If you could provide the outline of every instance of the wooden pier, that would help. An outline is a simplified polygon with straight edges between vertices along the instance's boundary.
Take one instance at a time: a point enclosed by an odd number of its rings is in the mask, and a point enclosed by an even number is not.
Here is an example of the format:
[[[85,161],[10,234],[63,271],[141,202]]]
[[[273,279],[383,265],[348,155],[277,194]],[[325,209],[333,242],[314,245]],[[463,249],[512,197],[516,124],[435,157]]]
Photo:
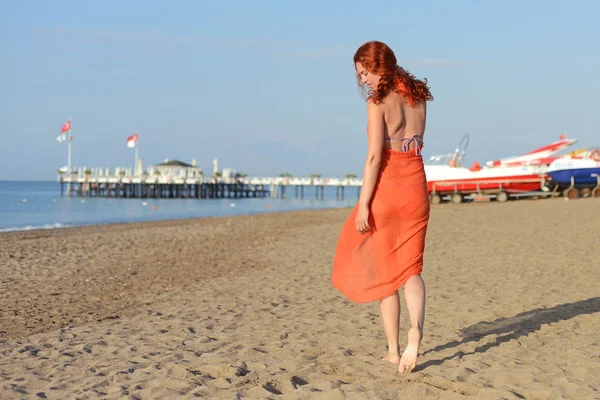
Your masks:
[[[336,199],[345,200],[345,187],[355,187],[357,199],[362,185],[362,180],[354,178],[339,179],[335,178],[294,178],[284,177],[227,178],[215,177],[205,178],[201,176],[185,177],[159,176],[155,175],[143,176],[114,175],[102,176],[94,174],[59,174],[58,179],[60,187],[61,196],[98,197],[142,199],[146,198],[159,199],[209,199],[232,198],[288,198],[288,188],[294,188],[294,198],[305,199],[305,187],[314,192],[314,198],[324,200],[324,187],[329,186],[336,186]]]

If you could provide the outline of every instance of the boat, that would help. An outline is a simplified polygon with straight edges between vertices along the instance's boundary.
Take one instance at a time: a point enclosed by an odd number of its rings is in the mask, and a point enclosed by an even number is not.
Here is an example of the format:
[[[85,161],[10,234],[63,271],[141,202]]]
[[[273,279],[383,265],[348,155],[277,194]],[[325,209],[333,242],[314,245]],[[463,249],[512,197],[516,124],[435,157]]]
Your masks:
[[[566,133],[563,133],[558,140],[547,145],[541,147],[523,155],[509,157],[498,160],[487,162],[486,166],[490,167],[505,166],[532,165],[548,165],[555,160],[564,157],[562,156],[553,156],[557,153],[562,150],[571,146],[577,142],[577,139],[569,138],[567,137]]]
[[[433,156],[425,165],[425,170],[431,201],[434,205],[441,202],[443,198],[449,198],[454,203],[460,203],[466,198],[484,197],[493,198],[501,202],[505,201],[510,197],[519,197],[546,190],[545,184],[549,162],[554,154],[575,143],[577,139],[568,139],[565,134],[557,141],[521,156],[510,157],[493,162],[489,162],[483,167],[476,161],[470,169],[462,165],[470,137],[467,133],[462,139],[454,153],[450,154]]]
[[[557,159],[550,164],[548,168],[548,174],[550,178],[558,188],[563,189],[563,196],[573,199],[581,197],[600,197],[600,149],[593,149],[576,156],[569,156]]]

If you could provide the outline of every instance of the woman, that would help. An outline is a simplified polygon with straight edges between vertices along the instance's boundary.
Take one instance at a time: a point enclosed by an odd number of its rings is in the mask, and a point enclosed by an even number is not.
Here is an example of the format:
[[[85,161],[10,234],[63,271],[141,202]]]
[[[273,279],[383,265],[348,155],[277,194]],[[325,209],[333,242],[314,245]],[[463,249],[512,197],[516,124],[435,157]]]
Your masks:
[[[429,217],[429,199],[421,152],[426,122],[426,102],[434,100],[425,81],[419,80],[398,65],[393,51],[384,43],[373,41],[361,46],[353,57],[359,85],[367,95],[368,137],[368,153],[364,168],[363,183],[359,201],[342,228],[335,255],[331,283],[352,301],[363,303],[379,300],[384,329],[388,342],[388,352],[382,359],[398,365],[400,373],[410,372],[415,368],[423,331],[425,300],[425,286],[421,276],[426,233]],[[400,307],[398,289],[403,286],[411,324],[408,334],[408,344],[400,358],[398,343]]]

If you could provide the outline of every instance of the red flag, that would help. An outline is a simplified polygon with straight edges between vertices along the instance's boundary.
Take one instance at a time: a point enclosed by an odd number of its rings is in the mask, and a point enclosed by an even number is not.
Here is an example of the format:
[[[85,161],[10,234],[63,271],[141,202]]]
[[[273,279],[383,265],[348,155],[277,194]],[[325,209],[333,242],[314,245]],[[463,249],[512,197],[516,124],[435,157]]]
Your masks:
[[[71,128],[71,120],[69,120],[62,126],[61,131],[63,133],[68,132]]]
[[[132,148],[135,147],[136,143],[139,139],[139,137],[137,133],[132,134],[134,135],[128,137],[127,140],[127,146]]]

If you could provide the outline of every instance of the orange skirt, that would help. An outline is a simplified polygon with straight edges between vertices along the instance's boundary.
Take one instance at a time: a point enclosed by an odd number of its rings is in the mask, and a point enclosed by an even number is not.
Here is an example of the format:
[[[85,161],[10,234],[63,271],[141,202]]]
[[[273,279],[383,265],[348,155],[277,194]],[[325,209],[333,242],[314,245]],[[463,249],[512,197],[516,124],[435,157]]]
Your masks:
[[[427,185],[422,157],[413,151],[399,152],[384,148],[381,165],[376,185],[371,199],[369,222],[371,229],[370,233],[362,234],[356,230],[355,221],[358,203],[343,226],[338,242],[333,265],[332,284],[350,300],[360,303],[365,303],[385,298],[399,289],[410,277],[421,273],[423,264],[423,256],[430,209]]]

